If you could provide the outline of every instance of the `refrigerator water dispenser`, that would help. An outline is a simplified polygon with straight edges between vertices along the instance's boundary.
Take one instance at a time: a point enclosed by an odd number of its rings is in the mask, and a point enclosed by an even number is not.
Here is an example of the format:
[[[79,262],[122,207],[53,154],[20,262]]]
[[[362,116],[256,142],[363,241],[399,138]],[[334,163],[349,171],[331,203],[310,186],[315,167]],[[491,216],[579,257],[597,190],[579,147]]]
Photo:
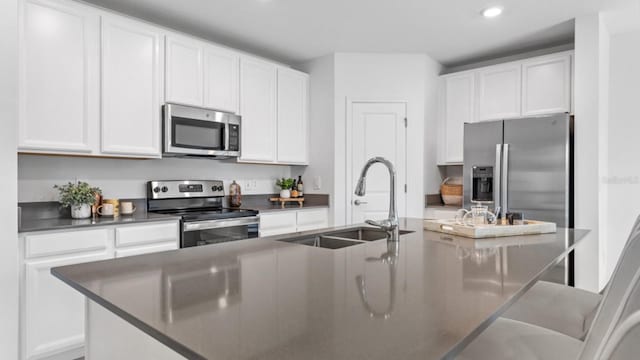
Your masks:
[[[479,202],[486,203],[494,201],[494,195],[493,166],[473,166],[472,171],[472,193],[471,202]]]

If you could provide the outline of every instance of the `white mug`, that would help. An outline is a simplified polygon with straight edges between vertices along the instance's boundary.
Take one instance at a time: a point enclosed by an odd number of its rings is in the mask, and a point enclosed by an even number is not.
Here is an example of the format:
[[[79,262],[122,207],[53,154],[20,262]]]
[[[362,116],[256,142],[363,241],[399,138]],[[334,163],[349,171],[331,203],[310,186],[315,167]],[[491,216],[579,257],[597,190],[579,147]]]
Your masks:
[[[120,205],[120,213],[124,215],[128,215],[133,214],[136,210],[136,208],[132,202],[121,202]]]
[[[114,214],[114,205],[110,203],[104,203],[97,208],[97,213],[102,216],[113,216]]]

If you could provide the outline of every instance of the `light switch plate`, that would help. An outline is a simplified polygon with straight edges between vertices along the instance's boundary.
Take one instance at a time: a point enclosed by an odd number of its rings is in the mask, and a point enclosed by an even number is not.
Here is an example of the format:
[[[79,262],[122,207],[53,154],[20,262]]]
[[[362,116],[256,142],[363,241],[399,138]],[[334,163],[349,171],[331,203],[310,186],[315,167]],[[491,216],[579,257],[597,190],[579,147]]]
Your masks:
[[[320,190],[322,186],[322,181],[321,176],[315,176],[314,179],[313,189],[316,190]]]

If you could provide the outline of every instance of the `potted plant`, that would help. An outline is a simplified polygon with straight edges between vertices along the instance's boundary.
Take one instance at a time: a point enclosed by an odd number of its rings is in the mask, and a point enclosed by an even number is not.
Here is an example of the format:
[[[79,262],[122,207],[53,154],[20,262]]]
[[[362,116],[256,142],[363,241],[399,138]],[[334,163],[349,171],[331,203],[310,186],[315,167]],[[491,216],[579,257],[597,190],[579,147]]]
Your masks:
[[[293,178],[284,178],[277,180],[276,185],[280,187],[281,189],[280,194],[280,198],[289,198],[291,197],[291,193],[290,189],[292,188],[294,180]]]
[[[83,219],[91,216],[91,207],[94,203],[96,194],[102,194],[101,189],[96,187],[91,187],[87,182],[80,182],[74,183],[70,182],[65,185],[56,185],[53,187],[59,190],[60,198],[59,202],[64,207],[71,207],[71,217],[77,219]]]

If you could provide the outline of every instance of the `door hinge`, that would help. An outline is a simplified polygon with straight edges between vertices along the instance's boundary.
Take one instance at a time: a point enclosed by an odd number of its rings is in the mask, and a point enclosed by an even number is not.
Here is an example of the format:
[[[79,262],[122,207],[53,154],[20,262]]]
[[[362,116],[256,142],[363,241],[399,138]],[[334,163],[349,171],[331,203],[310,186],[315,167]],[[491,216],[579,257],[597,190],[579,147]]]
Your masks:
[[[405,116],[404,121],[404,125],[406,129],[408,126],[408,120]]]
[[[407,184],[404,184],[404,192],[407,193],[408,189]]]

